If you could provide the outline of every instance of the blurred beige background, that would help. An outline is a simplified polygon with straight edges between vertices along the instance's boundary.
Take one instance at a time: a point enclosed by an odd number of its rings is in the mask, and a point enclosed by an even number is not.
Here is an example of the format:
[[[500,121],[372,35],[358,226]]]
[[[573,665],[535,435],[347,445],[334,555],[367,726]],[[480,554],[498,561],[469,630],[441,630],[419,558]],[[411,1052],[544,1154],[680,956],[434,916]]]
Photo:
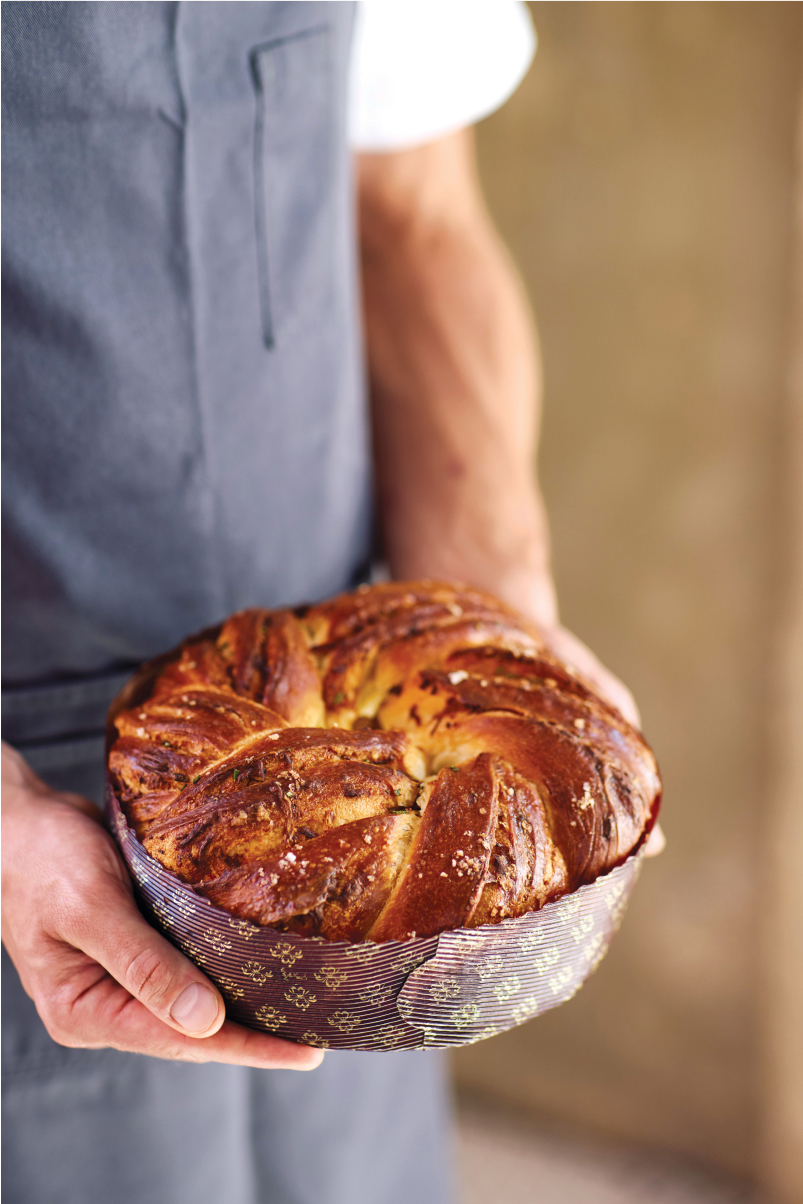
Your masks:
[[[795,261],[796,141],[803,75],[803,6],[798,3],[574,3],[533,3],[540,47],[532,70],[513,100],[478,129],[481,172],[492,212],[523,274],[538,317],[544,357],[545,403],[540,470],[550,512],[563,618],[634,690],[664,774],[667,852],[646,867],[620,934],[599,971],[573,1002],[509,1033],[458,1052],[453,1062],[460,1093],[676,1153],[759,1183],[780,1200],[803,1202],[803,896],[796,864],[803,855],[803,771],[799,722],[803,682],[803,634],[794,625],[801,597],[801,377],[795,375]]]

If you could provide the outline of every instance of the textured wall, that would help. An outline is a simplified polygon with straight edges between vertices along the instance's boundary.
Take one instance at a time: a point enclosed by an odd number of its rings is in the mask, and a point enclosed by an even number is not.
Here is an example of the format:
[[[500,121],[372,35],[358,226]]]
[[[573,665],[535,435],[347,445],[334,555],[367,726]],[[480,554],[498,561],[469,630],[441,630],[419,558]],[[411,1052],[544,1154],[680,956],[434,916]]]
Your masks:
[[[459,1083],[538,1109],[701,1156],[740,1172],[757,1165],[761,1098],[759,949],[763,815],[767,800],[766,704],[779,561],[785,555],[777,521],[789,307],[795,119],[800,82],[803,11],[798,3],[535,3],[532,8],[541,43],[534,67],[511,103],[479,128],[480,162],[489,204],[530,288],[542,335],[546,387],[540,473],[549,505],[563,618],[633,687],[664,773],[668,851],[646,868],[623,929],[601,970],[572,1003],[513,1032],[460,1052],[455,1059]]]
[[[766,863],[766,906],[763,910],[763,951],[769,989],[762,997],[762,1179],[780,1204],[799,1204],[803,1199],[803,874],[800,869],[803,852],[803,87],[798,118],[795,241],[793,264],[794,289],[787,393],[782,434],[784,453],[779,474],[780,532],[787,551],[778,568],[776,653],[768,732],[772,789]]]

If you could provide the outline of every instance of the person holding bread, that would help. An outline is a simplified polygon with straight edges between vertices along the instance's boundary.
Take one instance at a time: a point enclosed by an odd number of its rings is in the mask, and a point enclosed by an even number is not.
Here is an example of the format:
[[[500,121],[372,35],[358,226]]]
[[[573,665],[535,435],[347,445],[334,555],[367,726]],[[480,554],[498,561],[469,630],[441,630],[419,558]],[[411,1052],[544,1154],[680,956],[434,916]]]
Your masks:
[[[524,614],[634,723],[632,697],[558,621],[544,510],[532,472],[540,393],[536,343],[522,288],[486,212],[478,184],[470,125],[504,101],[527,69],[535,44],[524,6],[510,2],[466,6],[441,1],[428,9],[343,3],[14,3],[3,8],[4,364],[3,1058],[5,1186],[17,1204],[90,1200],[322,1204],[449,1200],[448,1108],[439,1055],[322,1053],[229,1022],[218,989],[139,915],[125,867],[101,822],[105,710],[135,665],[237,609],[316,600],[365,580],[379,545],[392,577],[458,580],[489,590]]]

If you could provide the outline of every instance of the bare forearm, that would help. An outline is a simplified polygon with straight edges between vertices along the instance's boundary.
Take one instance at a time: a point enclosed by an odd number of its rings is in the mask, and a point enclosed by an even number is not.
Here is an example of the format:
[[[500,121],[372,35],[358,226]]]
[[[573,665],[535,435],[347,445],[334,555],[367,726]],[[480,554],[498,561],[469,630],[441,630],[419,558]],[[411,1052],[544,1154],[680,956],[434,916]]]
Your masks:
[[[474,176],[470,135],[462,134],[429,147],[389,157],[370,157],[361,164],[361,238],[366,322],[380,507],[386,552],[394,576],[458,578],[489,588],[548,625],[556,616],[549,568],[546,522],[534,479],[539,374],[534,332],[521,285],[486,215]]]

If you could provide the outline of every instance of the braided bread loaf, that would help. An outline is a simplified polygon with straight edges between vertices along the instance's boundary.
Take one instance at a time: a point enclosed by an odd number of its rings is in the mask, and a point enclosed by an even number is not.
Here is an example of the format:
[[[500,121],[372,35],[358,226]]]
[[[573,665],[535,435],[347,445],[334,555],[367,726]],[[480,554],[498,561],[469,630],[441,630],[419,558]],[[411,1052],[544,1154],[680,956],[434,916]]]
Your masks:
[[[536,628],[485,593],[466,587],[424,582],[366,587],[310,608],[240,611],[214,632],[187,640],[161,670],[145,703],[117,714],[109,765],[113,786],[135,833],[153,857],[228,913],[265,925],[342,940],[401,940],[520,915],[588,882],[628,857],[654,822],[661,788],[653,756],[638,732],[565,665],[547,652]]]

